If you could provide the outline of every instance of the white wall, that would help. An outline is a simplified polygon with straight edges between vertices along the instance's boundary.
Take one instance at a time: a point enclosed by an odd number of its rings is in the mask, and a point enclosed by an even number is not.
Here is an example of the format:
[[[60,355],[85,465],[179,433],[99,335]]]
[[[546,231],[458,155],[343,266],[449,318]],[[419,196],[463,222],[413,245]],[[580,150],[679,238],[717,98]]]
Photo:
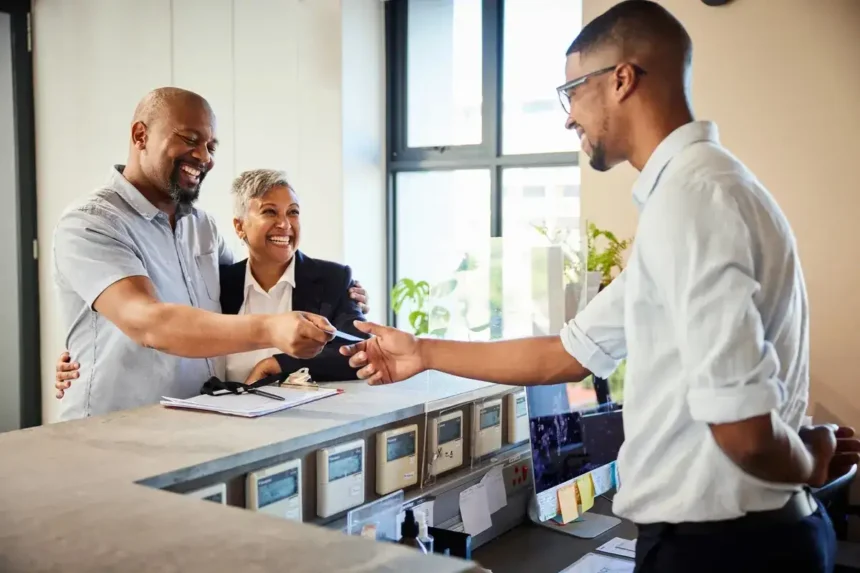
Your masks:
[[[372,291],[375,319],[384,311],[384,221],[383,4],[378,0],[38,0],[34,9],[34,55],[39,235],[42,244],[40,270],[44,421],[56,420],[53,380],[54,362],[64,346],[65,329],[58,319],[50,245],[53,228],[64,208],[75,198],[88,193],[104,180],[111,165],[125,161],[131,117],[138,99],[155,87],[173,85],[197,91],[211,102],[216,115],[220,144],[215,168],[205,182],[199,204],[216,217],[221,231],[237,251],[242,249],[232,230],[229,182],[242,170],[261,167],[286,169],[303,205],[303,251],[312,256],[350,264],[363,284]]]
[[[368,319],[385,323],[386,300],[388,296],[386,282],[386,247],[385,192],[387,181],[385,166],[385,100],[385,49],[383,3],[379,0],[343,0],[342,22],[343,110],[343,232],[344,260],[352,267],[354,275],[370,293],[371,312]]]

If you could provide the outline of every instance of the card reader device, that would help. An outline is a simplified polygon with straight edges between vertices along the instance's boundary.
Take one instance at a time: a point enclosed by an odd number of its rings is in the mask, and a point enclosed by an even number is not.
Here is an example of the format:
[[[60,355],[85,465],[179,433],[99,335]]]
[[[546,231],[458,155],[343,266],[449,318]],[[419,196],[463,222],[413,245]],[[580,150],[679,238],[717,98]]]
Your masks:
[[[502,444],[502,399],[498,398],[474,404],[472,425],[473,431],[473,455],[476,459],[501,449]]]
[[[417,443],[418,428],[417,423],[377,433],[376,447],[376,493],[382,495],[417,484]]]
[[[507,433],[508,443],[515,444],[528,440],[530,438],[529,421],[527,406],[526,394],[524,390],[516,392],[506,395],[507,403],[508,430]]]
[[[365,487],[364,483],[365,445],[364,438],[324,448],[317,451],[317,515],[324,518],[346,510],[364,503],[365,497]]]
[[[213,485],[189,492],[185,495],[221,504],[226,505],[226,483],[221,483]]]
[[[432,419],[430,425],[430,474],[435,476],[463,465],[463,412],[458,410]]]
[[[301,462],[301,458],[249,473],[246,478],[246,508],[289,520],[302,521]]]

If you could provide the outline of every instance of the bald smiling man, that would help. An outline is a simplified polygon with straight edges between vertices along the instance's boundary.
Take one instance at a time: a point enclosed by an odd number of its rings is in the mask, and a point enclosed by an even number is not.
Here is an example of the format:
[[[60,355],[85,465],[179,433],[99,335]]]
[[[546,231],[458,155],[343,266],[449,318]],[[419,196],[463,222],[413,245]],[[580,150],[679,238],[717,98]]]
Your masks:
[[[334,329],[325,318],[301,311],[272,315],[220,315],[219,265],[235,262],[210,216],[192,206],[199,195],[201,183],[212,168],[218,144],[215,115],[206,100],[194,93],[176,88],[161,88],[148,93],[136,108],[130,131],[127,164],[112,167],[106,184],[64,213],[55,229],[54,241],[55,282],[59,292],[61,314],[67,327],[67,349],[80,365],[80,379],[62,401],[61,419],[65,420],[157,403],[161,396],[191,397],[209,377],[218,374],[213,357],[275,347],[295,358],[315,357],[333,336]]]

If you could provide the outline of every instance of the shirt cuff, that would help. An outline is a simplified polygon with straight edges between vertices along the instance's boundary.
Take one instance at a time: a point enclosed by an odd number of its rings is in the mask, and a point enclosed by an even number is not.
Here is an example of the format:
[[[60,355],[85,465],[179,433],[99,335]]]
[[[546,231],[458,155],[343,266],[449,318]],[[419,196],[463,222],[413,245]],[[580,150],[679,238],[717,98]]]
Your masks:
[[[600,378],[608,378],[617,368],[620,362],[606,353],[581,330],[574,319],[567,323],[561,330],[560,337],[565,350],[594,375]]]
[[[782,396],[779,383],[776,379],[772,378],[759,383],[723,388],[700,388],[689,390],[687,397],[687,402],[690,409],[691,417],[695,420],[712,424],[732,423],[769,413],[780,406]]]

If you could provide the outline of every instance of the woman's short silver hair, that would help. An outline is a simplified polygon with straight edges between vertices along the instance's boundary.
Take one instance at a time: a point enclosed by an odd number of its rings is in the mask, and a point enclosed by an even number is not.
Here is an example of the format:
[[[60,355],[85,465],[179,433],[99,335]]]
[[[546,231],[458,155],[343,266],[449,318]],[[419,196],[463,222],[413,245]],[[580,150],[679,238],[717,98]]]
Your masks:
[[[294,190],[287,180],[287,176],[284,171],[268,169],[256,169],[242,172],[232,183],[232,193],[234,197],[234,216],[239,219],[243,219],[247,213],[249,203],[252,199],[261,197],[273,188],[282,186]]]

